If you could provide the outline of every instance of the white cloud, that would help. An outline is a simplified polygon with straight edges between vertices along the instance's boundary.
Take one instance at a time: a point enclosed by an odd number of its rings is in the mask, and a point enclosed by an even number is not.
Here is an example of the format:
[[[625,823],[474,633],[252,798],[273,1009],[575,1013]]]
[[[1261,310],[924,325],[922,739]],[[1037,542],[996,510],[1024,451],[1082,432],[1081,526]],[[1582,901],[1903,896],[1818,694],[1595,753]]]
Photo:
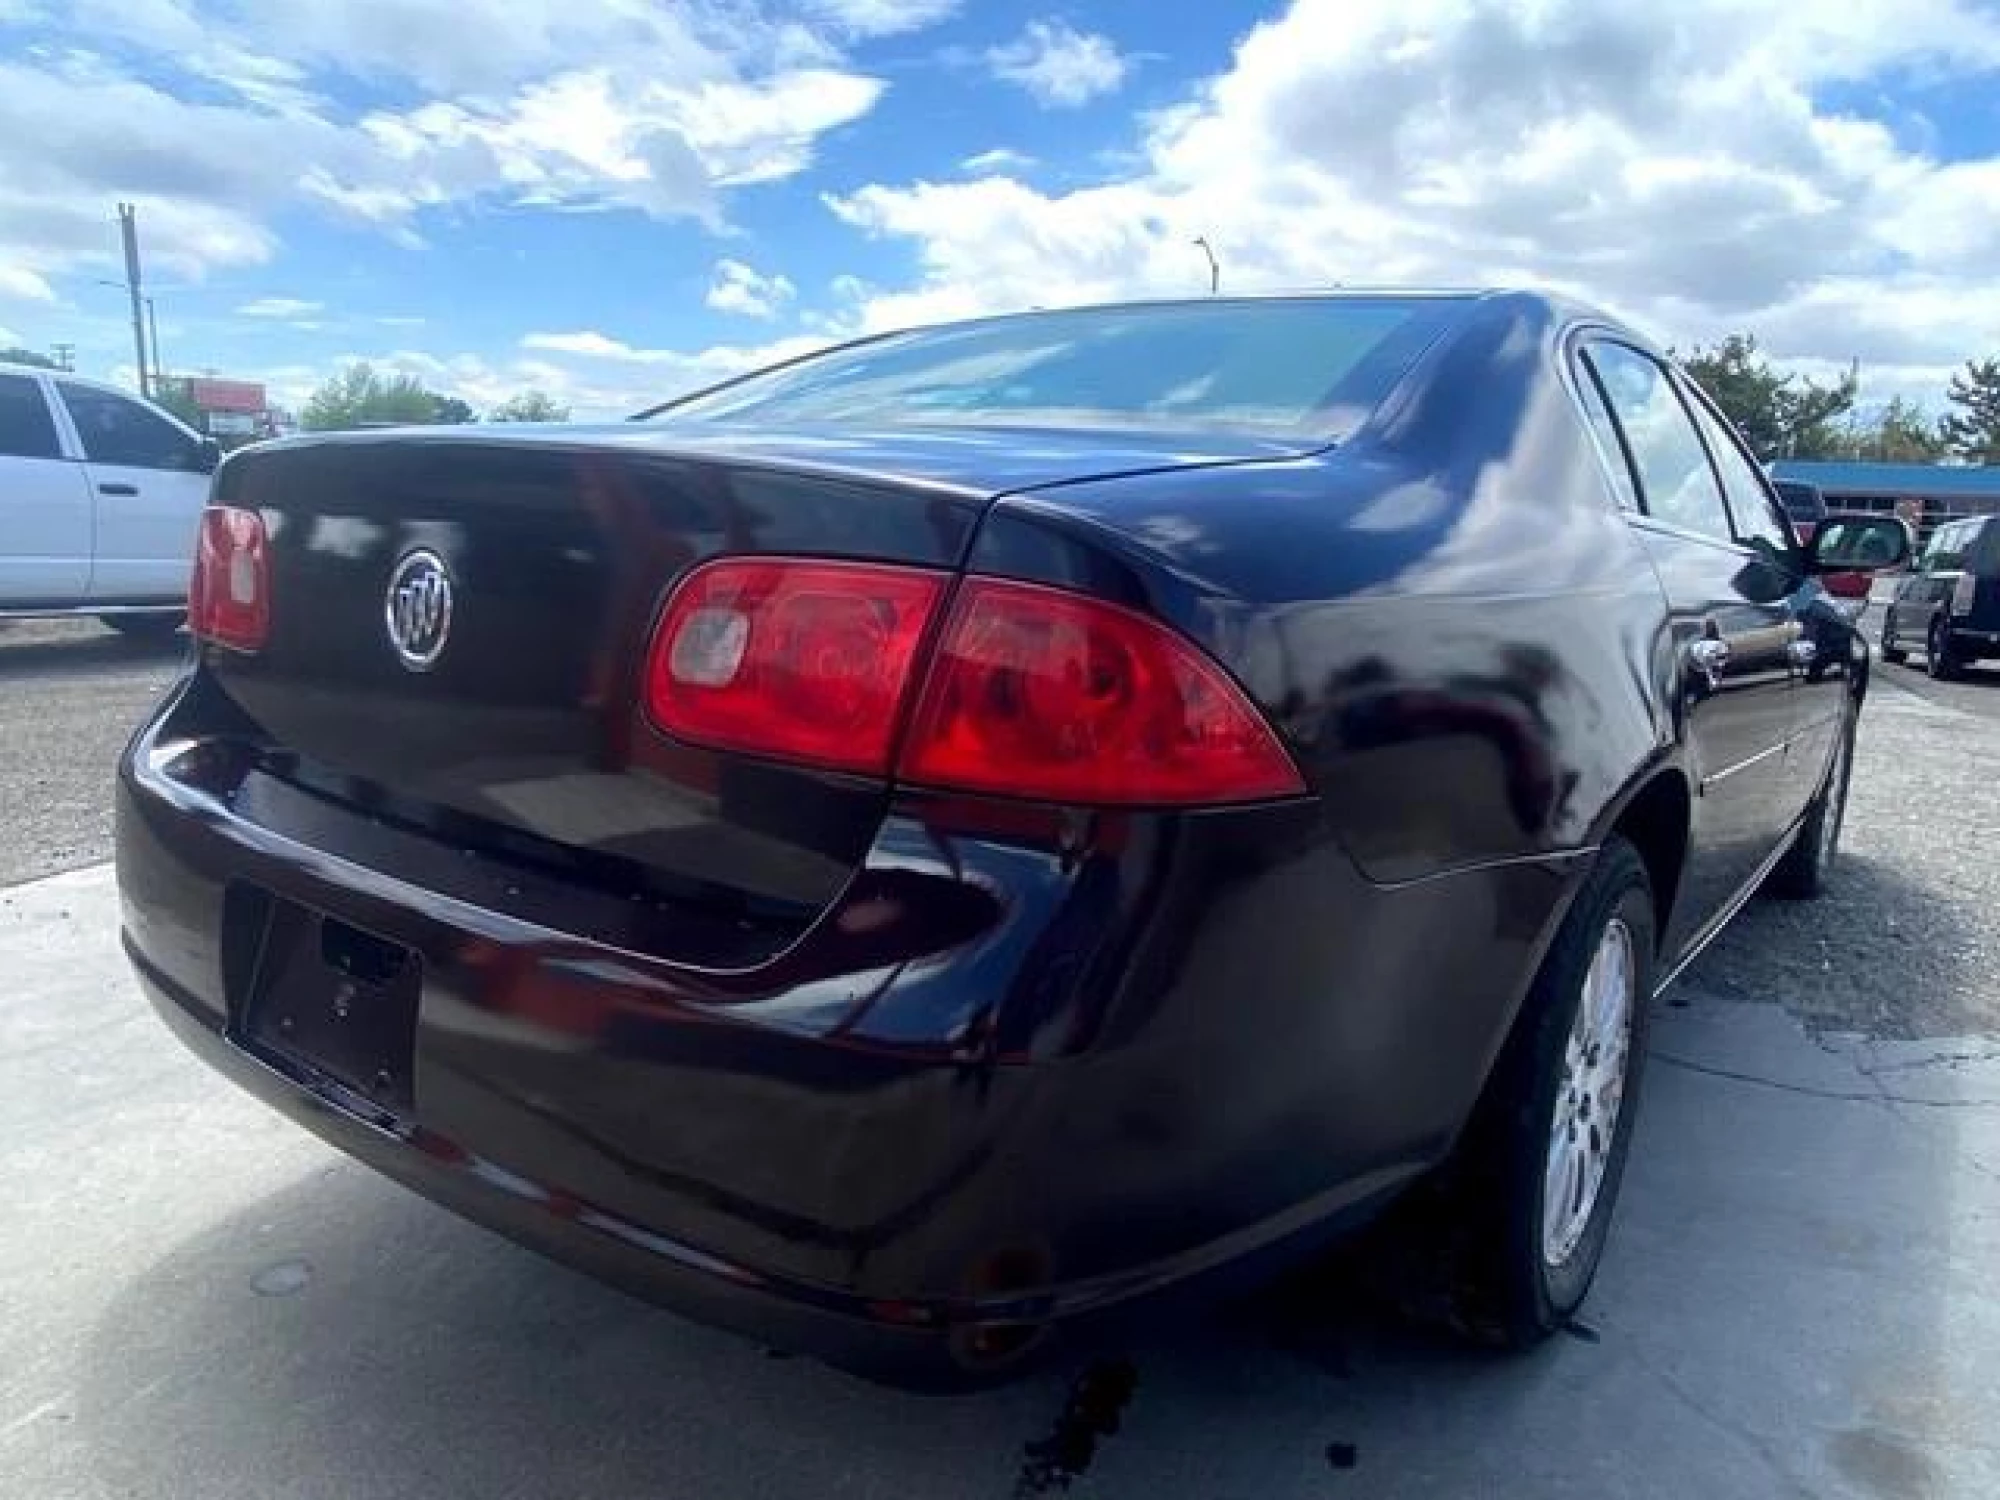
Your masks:
[[[50,303],[55,300],[54,292],[45,278],[24,266],[0,264],[0,296],[26,301]]]
[[[1851,0],[1836,10],[1765,0],[1692,0],[1665,10],[1557,0],[1300,0],[1241,39],[1227,65],[1176,105],[1143,119],[1135,160],[1101,182],[1067,191],[1042,191],[1009,175],[874,183],[826,200],[843,221],[915,252],[918,278],[867,298],[856,319],[870,329],[981,311],[1205,288],[1208,267],[1190,240],[1206,234],[1221,257],[1225,289],[1364,283],[1538,283],[1586,295],[1682,344],[1749,327],[1776,357],[1844,361],[1851,353],[1904,370],[1942,367],[2000,344],[2000,157],[1945,165],[1902,142],[1884,124],[1819,103],[1829,86],[1914,76],[1995,80],[2000,73],[2000,17],[1954,0]]]
[[[997,147],[963,158],[959,163],[961,170],[974,174],[985,174],[1024,171],[1036,165],[1035,158],[1009,147]]]
[[[813,15],[836,24],[850,34],[858,36],[885,36],[910,32],[931,26],[953,14],[960,8],[961,0],[808,0],[807,10]]]
[[[321,311],[324,304],[318,301],[286,297],[262,297],[240,305],[235,309],[236,315],[255,318],[288,320],[298,318]]]
[[[14,294],[56,275],[116,267],[116,234],[105,229],[111,203],[127,198],[140,204],[148,267],[191,280],[217,268],[261,263],[277,250],[273,219],[298,207],[374,225],[405,245],[422,245],[416,218],[426,210],[485,201],[560,208],[632,207],[655,217],[691,216],[720,228],[731,191],[805,171],[821,136],[870,112],[885,85],[848,65],[835,38],[881,27],[834,14],[815,29],[749,0],[695,0],[670,6],[634,0],[341,0],[300,8],[245,7],[223,28],[188,0],[42,0],[30,17],[65,40],[12,51],[0,64],[0,260]],[[365,111],[337,100],[370,99]]]
[[[1080,32],[1061,20],[1032,20],[1017,39],[987,51],[987,61],[996,77],[1022,87],[1041,103],[1050,107],[1074,107],[1116,90],[1123,82],[1131,65],[1102,34]]]
[[[712,309],[762,319],[771,319],[796,296],[796,289],[791,281],[781,274],[764,275],[741,261],[726,258],[717,262],[705,302]]]

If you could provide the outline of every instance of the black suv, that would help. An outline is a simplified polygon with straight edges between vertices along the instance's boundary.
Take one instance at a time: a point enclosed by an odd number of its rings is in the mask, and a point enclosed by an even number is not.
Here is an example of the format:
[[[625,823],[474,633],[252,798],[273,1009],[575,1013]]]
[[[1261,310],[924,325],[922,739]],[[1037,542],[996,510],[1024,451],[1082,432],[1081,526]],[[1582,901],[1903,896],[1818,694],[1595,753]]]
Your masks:
[[[1937,528],[1916,567],[1900,585],[1885,615],[1881,641],[1882,656],[1891,663],[1904,662],[1911,647],[1921,643],[1930,676],[1944,680],[1956,676],[1962,666],[1984,657],[2000,656],[2000,514],[1957,520]]]

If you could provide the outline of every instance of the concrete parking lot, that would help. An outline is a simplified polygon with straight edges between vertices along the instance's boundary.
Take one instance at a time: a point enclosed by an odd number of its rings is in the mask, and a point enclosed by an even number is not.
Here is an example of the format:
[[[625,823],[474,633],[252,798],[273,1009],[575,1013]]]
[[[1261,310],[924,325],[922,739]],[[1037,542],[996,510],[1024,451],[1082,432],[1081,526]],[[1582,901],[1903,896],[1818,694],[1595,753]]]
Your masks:
[[[1907,669],[1882,669],[1863,729],[1839,889],[1811,906],[1756,905],[1660,1007],[1633,1166],[1587,1325],[1525,1360],[1498,1361],[1407,1326],[1371,1303],[1364,1277],[1312,1279],[1203,1318],[1174,1318],[1127,1345],[979,1397],[921,1398],[885,1392],[650,1310],[457,1221],[345,1161],[209,1075],[173,1045],[128,983],[116,951],[103,784],[118,745],[176,665],[83,626],[0,631],[8,831],[0,858],[0,1177],[10,1209],[0,1235],[0,1494],[12,1496],[858,1496],[1199,1496],[1995,1496],[2000,1487],[2000,1066],[2000,873],[1978,831],[2000,826],[2000,793],[1966,770],[2000,753],[2000,673],[1941,690]]]

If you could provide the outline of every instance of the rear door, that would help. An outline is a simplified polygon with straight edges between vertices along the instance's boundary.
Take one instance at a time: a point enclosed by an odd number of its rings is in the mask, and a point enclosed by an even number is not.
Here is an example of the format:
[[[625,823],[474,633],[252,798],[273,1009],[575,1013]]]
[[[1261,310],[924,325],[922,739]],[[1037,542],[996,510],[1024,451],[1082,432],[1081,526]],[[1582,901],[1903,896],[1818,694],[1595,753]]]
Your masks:
[[[1784,794],[1790,810],[1785,822],[1800,814],[1820,787],[1846,713],[1849,694],[1852,626],[1823,583],[1809,576],[1788,519],[1760,468],[1698,390],[1682,377],[1683,394],[1708,447],[1723,488],[1735,540],[1776,565],[1783,576],[1771,584],[1787,588],[1786,617],[1792,632],[1784,647],[1792,683],[1792,725],[1783,762]]]
[[[81,600],[90,584],[92,519],[90,488],[82,465],[64,451],[42,376],[0,371],[0,605],[65,604]]]
[[[1794,713],[1789,645],[1801,634],[1788,597],[1794,584],[1786,568],[1738,534],[1694,418],[1664,365],[1632,345],[1595,337],[1581,351],[1586,402],[1601,402],[1632,474],[1640,509],[1631,519],[1661,581],[1668,605],[1683,727],[1694,786],[1693,826],[1680,900],[1662,952],[1676,953],[1744,887],[1780,840],[1792,817],[1782,764]]]
[[[150,602],[183,598],[191,568],[195,533],[210,483],[200,437],[147,405],[111,391],[73,381],[56,380],[55,384],[81,444],[95,501],[95,563],[90,586],[91,599],[109,602]]]

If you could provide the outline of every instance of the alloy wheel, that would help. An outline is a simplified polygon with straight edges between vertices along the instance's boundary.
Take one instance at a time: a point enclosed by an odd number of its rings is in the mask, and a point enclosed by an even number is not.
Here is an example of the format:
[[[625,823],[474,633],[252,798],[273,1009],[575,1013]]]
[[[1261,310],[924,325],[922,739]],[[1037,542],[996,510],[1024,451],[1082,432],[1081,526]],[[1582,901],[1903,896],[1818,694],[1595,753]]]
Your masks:
[[[1563,1069],[1550,1122],[1542,1204],[1542,1252],[1545,1263],[1553,1268],[1566,1262],[1584,1238],[1604,1184],[1624,1096],[1636,1002],[1633,938],[1624,921],[1614,917],[1606,926],[1589,966],[1566,1044]]]

